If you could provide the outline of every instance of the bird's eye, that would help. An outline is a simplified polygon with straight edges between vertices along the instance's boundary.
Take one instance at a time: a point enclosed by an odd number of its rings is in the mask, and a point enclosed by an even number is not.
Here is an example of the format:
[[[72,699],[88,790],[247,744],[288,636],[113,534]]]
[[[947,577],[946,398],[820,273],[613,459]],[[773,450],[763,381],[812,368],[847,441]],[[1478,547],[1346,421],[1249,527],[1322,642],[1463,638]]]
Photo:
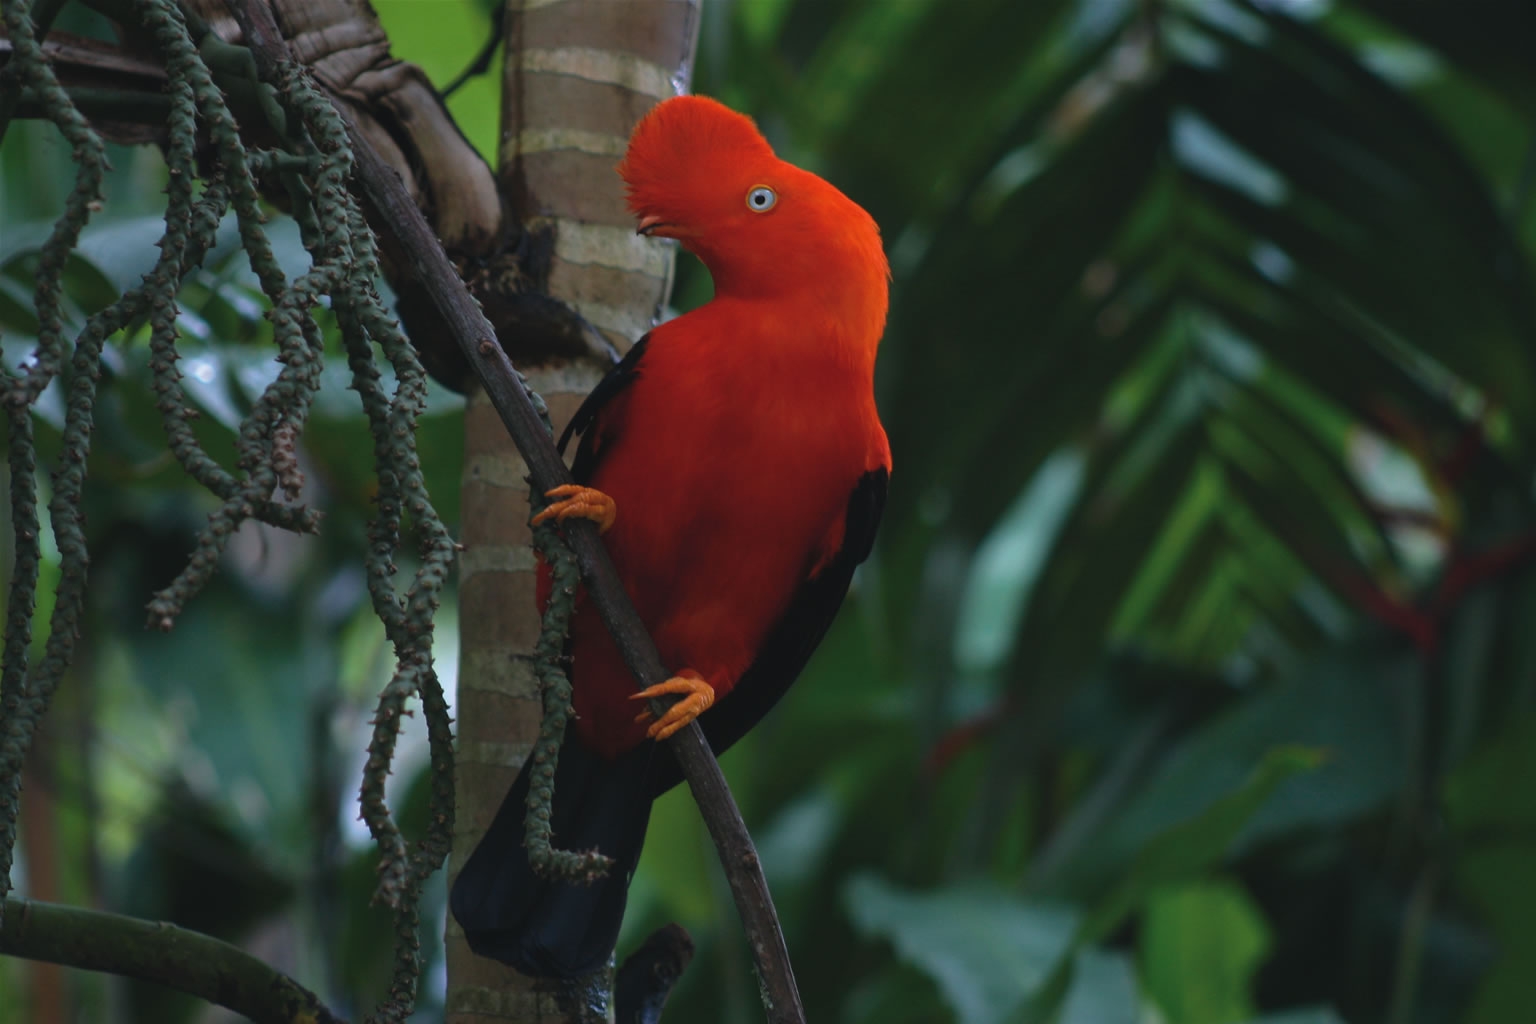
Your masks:
[[[777,201],[777,195],[772,188],[760,185],[752,188],[747,195],[746,200],[747,206],[751,211],[760,213],[765,212],[773,208]]]

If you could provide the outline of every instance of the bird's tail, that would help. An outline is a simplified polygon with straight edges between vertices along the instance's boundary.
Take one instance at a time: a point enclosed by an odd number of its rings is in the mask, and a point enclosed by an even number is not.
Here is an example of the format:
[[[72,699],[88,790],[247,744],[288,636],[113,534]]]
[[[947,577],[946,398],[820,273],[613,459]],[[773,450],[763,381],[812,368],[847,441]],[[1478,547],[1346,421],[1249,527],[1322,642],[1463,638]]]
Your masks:
[[[571,727],[562,743],[556,777],[552,823],[553,843],[564,850],[598,850],[615,861],[607,875],[589,884],[551,880],[533,871],[524,844],[525,803],[530,783],[530,766],[526,763],[481,841],[462,868],[451,890],[451,907],[474,953],[506,963],[524,974],[543,977],[576,977],[603,967],[613,951],[624,912],[628,887],[642,849],[651,807],[650,763],[656,745],[647,743],[612,762],[589,749]]]

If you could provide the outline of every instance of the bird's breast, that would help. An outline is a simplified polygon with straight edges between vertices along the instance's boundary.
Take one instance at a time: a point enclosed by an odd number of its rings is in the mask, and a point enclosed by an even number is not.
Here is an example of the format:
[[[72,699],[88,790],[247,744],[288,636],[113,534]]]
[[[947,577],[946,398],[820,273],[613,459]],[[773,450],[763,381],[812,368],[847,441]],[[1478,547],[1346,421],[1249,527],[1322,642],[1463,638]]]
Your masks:
[[[618,520],[604,537],[617,569],[670,670],[697,670],[724,696],[755,659],[766,636],[799,589],[839,542],[850,494],[884,446],[867,375],[823,371],[738,339],[670,339],[658,330],[589,483],[615,498]],[[574,673],[583,728],[604,735],[606,748],[622,749],[640,734],[631,728],[633,683],[617,661],[599,624],[590,622],[573,639]]]

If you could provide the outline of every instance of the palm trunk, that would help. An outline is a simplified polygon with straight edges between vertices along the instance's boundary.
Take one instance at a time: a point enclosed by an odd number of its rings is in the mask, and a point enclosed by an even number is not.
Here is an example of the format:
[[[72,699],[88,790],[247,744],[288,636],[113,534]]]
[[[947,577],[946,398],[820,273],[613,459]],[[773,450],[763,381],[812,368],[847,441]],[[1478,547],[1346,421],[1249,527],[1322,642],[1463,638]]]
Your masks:
[[[575,308],[622,350],[650,327],[665,300],[671,280],[672,252],[661,243],[636,237],[614,169],[634,122],[654,104],[686,86],[697,36],[698,0],[564,0],[508,0],[499,183],[518,220],[533,228],[548,226],[555,236],[548,290]],[[529,544],[526,468],[490,405],[478,391],[469,398],[462,487],[461,654],[459,690],[458,827],[449,871],[456,872],[491,819],[537,734],[541,707],[529,660],[539,627],[534,601],[534,559]],[[497,963],[473,956],[451,920],[448,929],[448,1024],[487,1024],[494,1021],[585,1023],[606,1018],[608,976],[574,992],[520,976]],[[544,395],[558,430],[607,369],[595,361],[558,361],[527,369],[531,384]]]

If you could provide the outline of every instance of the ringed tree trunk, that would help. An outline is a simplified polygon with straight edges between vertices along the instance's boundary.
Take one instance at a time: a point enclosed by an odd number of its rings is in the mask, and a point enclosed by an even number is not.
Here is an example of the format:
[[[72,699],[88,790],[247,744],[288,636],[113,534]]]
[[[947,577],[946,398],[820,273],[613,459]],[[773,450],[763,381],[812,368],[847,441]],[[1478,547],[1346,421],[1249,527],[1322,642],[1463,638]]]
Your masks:
[[[686,89],[698,33],[699,0],[507,0],[498,181],[513,216],[531,230],[547,228],[553,235],[548,292],[572,306],[621,352],[653,325],[671,286],[672,253],[667,243],[636,236],[615,170],[633,124],[656,103]],[[534,598],[535,564],[528,525],[527,469],[490,404],[477,389],[470,396],[465,425],[460,575],[461,653],[458,696],[457,823],[449,871],[454,876],[489,824],[537,734],[542,707],[530,667],[539,624]],[[588,1022],[607,1019],[608,971],[575,990],[519,975],[498,963],[474,956],[450,916],[446,938],[448,962],[447,1024]],[[558,432],[608,367],[593,358],[563,358],[524,368],[533,387],[545,397]]]

